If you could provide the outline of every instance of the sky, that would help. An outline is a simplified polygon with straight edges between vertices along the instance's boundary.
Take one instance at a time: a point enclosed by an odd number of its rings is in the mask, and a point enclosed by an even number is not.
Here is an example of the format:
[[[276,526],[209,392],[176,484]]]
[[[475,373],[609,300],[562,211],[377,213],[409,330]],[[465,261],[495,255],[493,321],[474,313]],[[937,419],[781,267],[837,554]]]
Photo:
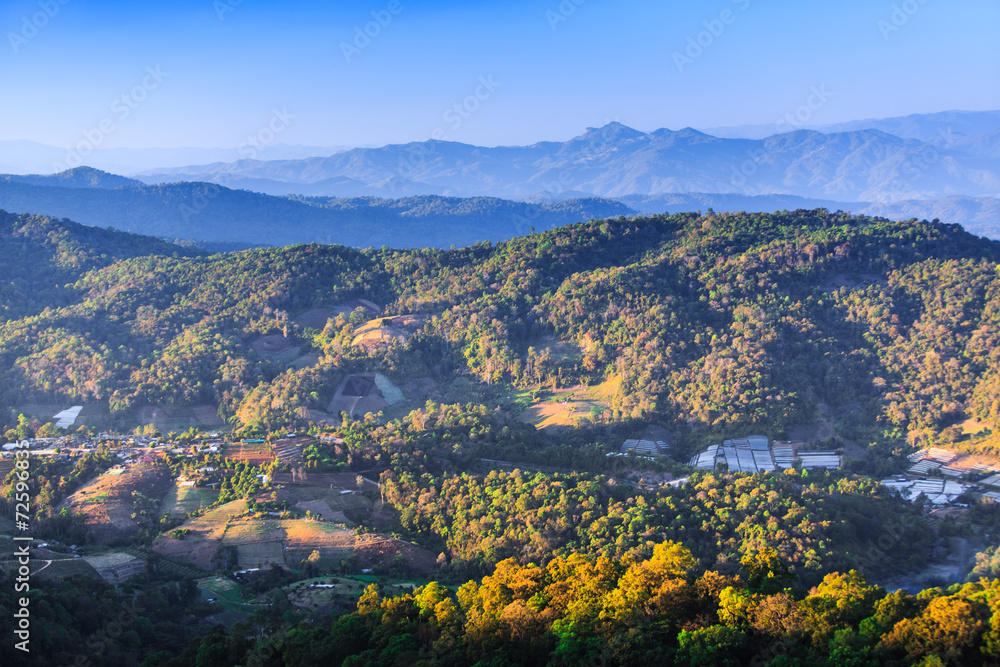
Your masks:
[[[645,1],[576,0],[465,2],[450,0],[379,0],[335,3],[208,0],[154,3],[69,0],[0,1],[0,140],[23,139],[64,147],[88,139],[103,147],[235,147],[249,141],[326,146],[374,146],[435,138],[485,145],[521,145],[543,140],[564,140],[613,120],[641,130],[768,124],[797,111],[810,125],[939,111],[1000,109],[1000,4],[994,0],[844,0],[818,3],[771,0]]]

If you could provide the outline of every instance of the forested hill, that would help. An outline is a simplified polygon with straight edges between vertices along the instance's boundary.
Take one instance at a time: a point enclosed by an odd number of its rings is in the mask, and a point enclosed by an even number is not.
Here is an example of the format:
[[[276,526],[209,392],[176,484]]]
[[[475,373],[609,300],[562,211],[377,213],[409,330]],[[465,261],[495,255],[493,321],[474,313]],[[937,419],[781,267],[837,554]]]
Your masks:
[[[1000,244],[969,235],[956,225],[916,221],[902,222],[804,210],[771,214],[680,215],[598,220],[491,244],[455,250],[360,250],[313,244],[198,257],[149,239],[145,257],[137,244],[118,261],[62,261],[51,238],[82,233],[69,223],[21,217],[4,227],[3,244],[35,244],[22,252],[47,260],[60,277],[29,271],[15,282],[28,301],[12,309],[0,329],[0,361],[5,405],[29,402],[104,402],[123,420],[145,405],[216,404],[223,416],[249,426],[305,422],[326,408],[343,373],[380,371],[396,377],[445,378],[467,373],[485,385],[501,383],[530,388],[608,382],[612,416],[658,421],[678,433],[704,428],[732,433],[748,427],[773,432],[810,419],[822,405],[861,441],[890,440],[916,429],[943,429],[970,416],[998,424],[1000,373]],[[378,349],[355,343],[356,331],[373,314],[357,311],[315,323],[301,317],[311,309],[332,308],[360,297],[383,305],[383,315],[419,313],[413,333]],[[319,357],[313,365],[290,367],[252,352],[253,343],[270,334]],[[137,237],[114,235],[106,242],[127,244]]]
[[[0,210],[0,265],[4,278],[0,288],[0,304],[5,320],[72,302],[70,285],[87,271],[102,268],[124,259],[160,256],[188,258],[206,254],[196,249],[185,248],[147,236],[83,225],[64,219],[60,221],[48,217],[31,215],[14,215]]]

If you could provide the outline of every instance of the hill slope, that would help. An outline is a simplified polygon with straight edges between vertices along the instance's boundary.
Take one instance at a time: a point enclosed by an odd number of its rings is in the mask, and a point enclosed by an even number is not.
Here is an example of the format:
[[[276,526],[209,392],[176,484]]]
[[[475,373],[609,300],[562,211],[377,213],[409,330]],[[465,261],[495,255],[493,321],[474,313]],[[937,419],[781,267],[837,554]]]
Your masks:
[[[616,379],[607,401],[614,418],[655,420],[680,434],[703,429],[764,429],[774,433],[814,419],[819,412],[836,417],[857,440],[900,436],[908,430],[941,429],[972,416],[994,424],[1000,417],[995,400],[1000,348],[1000,244],[977,238],[952,225],[802,210],[776,214],[679,215],[591,221],[492,245],[483,244],[460,250],[368,250],[312,245],[189,258],[162,254],[123,259],[110,265],[66,269],[77,281],[62,289],[41,278],[31,285],[33,301],[52,307],[11,313],[0,328],[3,398],[10,406],[30,401],[106,402],[112,414],[125,419],[146,405],[220,405],[222,414],[247,424],[301,422],[326,409],[345,374],[376,371],[397,378],[448,378],[463,372],[486,385],[505,382],[524,387],[554,387]],[[419,313],[406,337],[375,347],[353,346],[354,332],[374,312],[356,309],[361,298],[383,307],[379,316]],[[264,336],[299,354],[315,350],[313,363],[293,367],[257,351]]]

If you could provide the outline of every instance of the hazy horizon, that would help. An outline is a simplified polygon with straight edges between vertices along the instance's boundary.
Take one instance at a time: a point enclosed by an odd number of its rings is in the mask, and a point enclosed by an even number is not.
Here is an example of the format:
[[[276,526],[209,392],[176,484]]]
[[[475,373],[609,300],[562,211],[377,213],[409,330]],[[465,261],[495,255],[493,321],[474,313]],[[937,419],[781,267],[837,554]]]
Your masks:
[[[800,126],[956,110],[1000,110],[1000,43],[993,38],[1000,26],[1000,6],[979,0],[939,4],[918,1],[781,7],[744,0],[721,0],[708,6],[669,6],[640,1],[609,5],[582,0],[520,1],[498,6],[395,0],[318,7],[297,2],[266,8],[236,0],[183,2],[151,7],[112,2],[17,1],[0,8],[6,44],[0,67],[6,104],[0,113],[0,140],[24,139],[62,148],[91,143],[96,148],[227,148],[263,135],[267,145],[332,146],[381,146],[436,138],[484,146],[527,145],[540,141],[563,141],[613,120],[641,130],[770,125],[797,113]]]

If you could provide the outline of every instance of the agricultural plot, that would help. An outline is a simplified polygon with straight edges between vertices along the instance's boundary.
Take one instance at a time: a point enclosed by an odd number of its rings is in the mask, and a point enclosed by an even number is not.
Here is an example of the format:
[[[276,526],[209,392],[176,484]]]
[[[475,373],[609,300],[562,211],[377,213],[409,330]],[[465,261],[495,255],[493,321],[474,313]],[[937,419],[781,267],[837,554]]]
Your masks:
[[[239,564],[240,568],[266,568],[276,565],[286,567],[283,544],[278,541],[257,543],[241,544],[237,547],[238,551]]]
[[[228,459],[239,462],[245,462],[258,466],[274,461],[275,455],[270,445],[265,442],[234,442],[226,445],[224,456]]]
[[[198,585],[219,597],[239,601],[240,597],[240,591],[239,587],[236,583],[229,579],[221,577],[214,577],[209,579],[199,580]]]
[[[304,312],[293,319],[294,322],[304,328],[310,328],[322,331],[326,324],[328,319],[335,315],[333,309],[327,308],[314,308]]]
[[[238,620],[244,620],[246,614],[253,613],[266,605],[266,602],[247,602],[243,600],[242,594],[239,586],[230,579],[222,577],[213,577],[206,579],[202,579],[198,581],[203,601],[214,597],[222,612],[213,616],[213,622],[228,624]]]
[[[548,398],[534,402],[519,416],[520,420],[532,424],[541,429],[553,427],[575,426],[582,421],[590,421],[594,410],[602,411],[608,409],[615,393],[620,386],[620,379],[614,377],[603,383],[592,387],[580,385],[570,388],[553,390]]]
[[[289,566],[297,568],[302,560],[307,559],[314,550],[318,550],[320,555],[320,566],[338,565],[342,559],[349,559],[353,554],[357,539],[352,531],[327,523],[302,520],[283,520],[285,530],[287,551],[286,556]]]
[[[168,533],[158,536],[153,544],[153,550],[160,555],[210,570],[219,566],[218,555],[224,549],[233,549],[242,568],[281,566],[296,569],[315,551],[319,552],[319,567],[333,567],[357,554],[364,567],[388,566],[397,562],[397,556],[402,555],[405,565],[415,572],[430,572],[436,567],[436,556],[411,544],[394,539],[369,535],[359,540],[352,529],[331,522],[301,519],[253,518],[230,518],[242,514],[246,508],[246,501],[234,501],[188,521],[179,527],[183,536],[179,538]],[[328,483],[325,487],[311,486],[291,486],[278,490],[297,503],[323,503],[335,518],[347,508],[369,508],[372,502],[356,493],[341,496],[339,488],[330,489]],[[353,479],[351,475],[338,475]]]
[[[132,466],[119,475],[100,475],[63,501],[58,509],[68,509],[74,513],[84,516],[89,530],[100,540],[130,535],[158,518],[156,512],[161,500],[171,485],[170,469],[160,461]]]
[[[209,507],[215,502],[219,494],[219,490],[202,487],[183,487],[175,485],[169,489],[160,506],[160,515],[166,514],[173,518],[184,518],[189,514]]]
[[[289,363],[290,366],[300,370],[306,368],[311,367],[319,363],[320,354],[316,352],[309,352],[298,357],[290,362]]]
[[[389,406],[399,403],[405,399],[402,392],[382,374],[366,373],[364,374],[353,374],[346,377],[336,391],[328,407],[328,411],[335,415],[345,412],[352,417],[365,414],[369,412],[376,413]]]
[[[61,558],[57,560],[45,561],[35,561],[38,565],[38,569],[32,572],[32,576],[41,579],[51,580],[64,578],[79,575],[90,575],[97,576],[98,572],[89,564],[84,559],[68,558]]]
[[[409,314],[387,317],[377,317],[364,324],[355,331],[355,336],[352,342],[352,346],[359,346],[369,350],[390,345],[394,340],[402,343],[424,328],[426,321],[431,317],[428,315]]]
[[[237,516],[246,511],[246,500],[236,500],[206,512],[202,515],[186,522],[179,528],[189,530],[188,534],[182,538],[176,538],[167,533],[158,536],[154,541],[152,547],[155,552],[165,557],[183,561],[205,570],[213,569],[212,559],[226,531],[230,515]]]
[[[313,516],[320,515],[328,521],[352,524],[357,522],[350,516],[356,516],[357,510],[369,510],[373,503],[361,493],[357,486],[357,474],[333,473],[303,473],[305,483],[291,483],[291,475],[287,473],[275,475],[275,482],[281,486],[275,493],[275,499],[279,502],[284,502],[303,513],[308,512]],[[378,489],[377,484],[366,481],[363,486],[367,489]],[[352,493],[342,493],[346,490]]]
[[[286,437],[276,440],[272,446],[274,454],[278,461],[283,464],[290,464],[293,468],[304,466],[305,460],[301,450],[315,440],[309,436],[297,436],[295,437]]]
[[[116,584],[120,583],[143,572],[145,565],[145,561],[131,554],[120,552],[113,552],[102,555],[85,557],[86,562],[95,569],[100,576],[111,583]]]
[[[222,546],[233,546],[280,540],[284,538],[282,523],[276,519],[256,519],[246,518],[231,522],[226,529],[221,539]]]

